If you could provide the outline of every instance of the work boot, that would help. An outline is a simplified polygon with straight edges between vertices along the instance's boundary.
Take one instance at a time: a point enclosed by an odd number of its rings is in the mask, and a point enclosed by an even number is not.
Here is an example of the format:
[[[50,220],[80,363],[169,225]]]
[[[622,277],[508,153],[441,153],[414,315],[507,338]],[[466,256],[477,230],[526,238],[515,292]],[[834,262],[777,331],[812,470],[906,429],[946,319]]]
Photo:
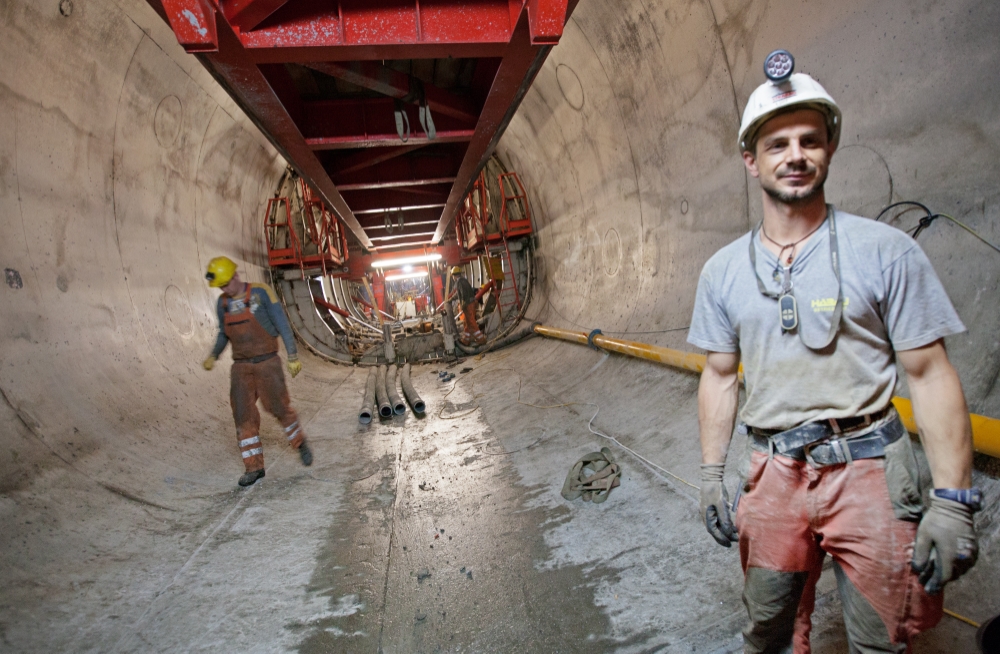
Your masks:
[[[263,469],[252,471],[248,471],[239,478],[238,483],[240,487],[245,487],[253,485],[257,480],[265,476],[265,470]]]
[[[303,442],[299,448],[299,452],[301,460],[304,466],[310,466],[313,461],[313,456],[309,447],[306,442]]]

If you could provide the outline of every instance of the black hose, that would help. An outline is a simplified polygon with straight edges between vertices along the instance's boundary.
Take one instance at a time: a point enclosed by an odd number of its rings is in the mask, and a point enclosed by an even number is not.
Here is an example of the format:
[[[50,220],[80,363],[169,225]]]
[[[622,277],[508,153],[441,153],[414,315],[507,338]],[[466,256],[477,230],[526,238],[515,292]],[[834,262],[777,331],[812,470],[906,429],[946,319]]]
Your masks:
[[[392,365],[386,376],[386,391],[389,403],[392,409],[396,415],[402,415],[406,409],[406,405],[400,397],[396,389],[396,378],[398,370],[396,366]]]
[[[379,413],[382,418],[390,418],[393,414],[393,407],[389,404],[389,399],[386,393],[386,384],[387,370],[385,366],[378,366],[375,389]]]
[[[488,350],[492,350],[502,348],[511,345],[524,339],[530,338],[536,335],[533,330],[534,323],[520,331],[510,334],[502,339],[493,342],[493,343],[477,347],[469,347],[456,340],[456,347],[460,349],[465,355],[475,355]]]
[[[369,424],[373,417],[373,408],[375,400],[375,392],[377,372],[370,367],[366,383],[363,403],[359,415],[359,422],[362,424]]]
[[[402,369],[401,380],[402,391],[406,399],[416,414],[424,414],[426,406],[424,402],[416,392],[412,384],[410,376],[411,367],[408,362]]]

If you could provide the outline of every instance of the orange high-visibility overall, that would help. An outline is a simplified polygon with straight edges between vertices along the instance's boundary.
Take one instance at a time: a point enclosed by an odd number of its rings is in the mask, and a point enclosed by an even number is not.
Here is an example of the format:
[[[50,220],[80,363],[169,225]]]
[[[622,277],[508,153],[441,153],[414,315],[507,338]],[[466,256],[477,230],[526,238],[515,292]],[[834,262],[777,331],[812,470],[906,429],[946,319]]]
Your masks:
[[[242,309],[230,314],[231,298],[223,297],[224,322],[223,330],[232,345],[233,363],[231,371],[231,405],[237,430],[237,439],[247,472],[264,469],[263,451],[259,436],[260,416],[256,403],[260,398],[265,409],[281,422],[290,445],[297,450],[304,441],[304,434],[295,411],[291,406],[278,353],[277,338],[269,334],[254,316],[250,308],[252,288],[248,283]]]

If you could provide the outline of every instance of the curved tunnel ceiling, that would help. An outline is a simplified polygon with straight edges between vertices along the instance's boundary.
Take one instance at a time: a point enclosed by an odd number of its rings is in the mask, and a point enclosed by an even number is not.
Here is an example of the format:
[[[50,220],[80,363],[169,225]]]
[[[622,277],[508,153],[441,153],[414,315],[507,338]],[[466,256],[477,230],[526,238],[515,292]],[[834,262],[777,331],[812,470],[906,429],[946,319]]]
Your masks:
[[[217,532],[243,501],[230,493],[235,472],[225,374],[200,369],[215,333],[214,297],[201,278],[206,262],[218,253],[233,257],[251,281],[268,278],[259,221],[285,169],[285,161],[148,6],[140,0],[6,3],[0,16],[0,162],[0,256],[5,272],[0,319],[0,498],[4,637],[13,649],[67,649],[82,637],[97,650],[141,650],[143,628],[184,640],[169,624],[169,589],[188,582],[199,540]],[[582,0],[508,128],[497,152],[528,186],[538,237],[537,284],[527,318],[561,326],[628,334],[629,338],[683,349],[698,274],[705,260],[760,218],[759,188],[744,173],[734,141],[744,101],[761,79],[760,61],[778,46],[795,53],[800,69],[816,76],[845,109],[845,131],[827,189],[840,207],[871,216],[891,200],[914,199],[956,216],[993,242],[1000,242],[1000,80],[1000,7],[990,2],[769,2],[609,3]],[[692,480],[697,474],[696,378],[565,344],[535,339],[513,349],[508,360],[543,395],[569,402],[601,402],[600,424],[629,437],[631,446]],[[919,237],[969,331],[947,341],[973,412],[1000,417],[999,264],[995,251],[940,220]],[[336,426],[354,413],[364,375],[311,358],[291,391],[305,414],[330,427],[330,443],[354,439],[356,425]],[[739,572],[731,557],[703,548],[704,534],[687,509],[667,504],[677,556]],[[274,601],[295,604],[294,589],[309,586],[309,572],[262,553],[266,579],[284,579]],[[633,614],[599,613],[620,643],[663,625],[650,607]],[[544,537],[556,566],[597,566],[601,561],[569,544],[574,535],[555,525]],[[330,524],[351,498],[343,485],[315,483],[316,524]],[[692,619],[719,591],[739,600],[735,582],[721,581],[711,589],[695,590],[677,620]],[[529,488],[552,484],[551,471],[531,460],[512,459],[510,470]],[[620,581],[658,599],[670,588],[648,588],[635,570],[615,568]],[[607,518],[612,528],[631,531],[631,520],[651,520],[645,505]],[[275,647],[294,647],[298,637],[274,617],[261,617],[278,634]],[[317,527],[295,541],[307,557],[325,550]],[[203,605],[236,608],[203,584]],[[512,418],[492,413],[490,427],[500,433]],[[222,587],[227,571],[197,568]],[[602,602],[624,587],[601,581]],[[272,449],[278,448],[277,424],[264,424]],[[175,544],[150,560],[141,555],[168,541]],[[291,464],[275,483],[291,489]],[[986,592],[972,582],[957,597]],[[995,473],[981,482],[996,496]],[[910,227],[917,218],[905,213],[899,226]],[[301,610],[329,611],[322,602]],[[289,534],[301,525],[280,523]]]

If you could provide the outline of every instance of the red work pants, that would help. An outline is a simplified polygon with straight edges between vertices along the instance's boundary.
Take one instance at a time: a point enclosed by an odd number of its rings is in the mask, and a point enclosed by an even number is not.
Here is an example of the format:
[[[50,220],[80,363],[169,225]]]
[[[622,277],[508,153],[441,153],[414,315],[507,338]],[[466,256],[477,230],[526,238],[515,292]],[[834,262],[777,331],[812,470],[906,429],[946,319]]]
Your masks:
[[[247,472],[264,469],[263,451],[259,436],[260,416],[256,403],[259,398],[265,409],[277,418],[283,427],[290,445],[297,450],[304,441],[304,434],[295,411],[291,406],[284,378],[281,360],[277,355],[260,362],[234,361],[231,371],[231,404],[237,431],[237,439]]]
[[[473,301],[463,306],[464,324],[464,328],[466,339],[471,335],[477,343],[483,342],[485,338],[480,329],[476,320],[477,302]]]
[[[747,578],[743,597],[752,621],[744,632],[746,651],[780,651],[780,640],[793,640],[795,654],[807,654],[815,589],[825,554],[830,554],[836,565],[841,598],[845,598],[845,621],[851,641],[886,639],[904,649],[914,635],[935,625],[942,615],[942,595],[929,596],[910,568],[917,523],[895,517],[885,475],[885,458],[871,458],[816,469],[806,462],[754,450],[746,486],[736,516],[742,565]],[[872,610],[881,619],[873,621]]]

